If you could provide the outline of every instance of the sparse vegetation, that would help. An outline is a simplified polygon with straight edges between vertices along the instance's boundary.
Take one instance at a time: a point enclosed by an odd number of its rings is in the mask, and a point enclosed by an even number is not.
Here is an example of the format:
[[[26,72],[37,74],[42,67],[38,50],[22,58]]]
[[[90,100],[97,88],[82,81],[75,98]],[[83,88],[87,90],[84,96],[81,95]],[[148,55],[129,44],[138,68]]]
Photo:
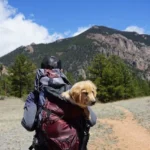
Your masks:
[[[11,89],[10,94],[17,97],[21,97],[25,94],[27,94],[32,90],[33,90],[35,76],[35,72],[36,66],[25,56],[21,54],[22,55],[18,55],[15,60],[14,64],[9,68],[9,75],[10,85]]]
[[[150,89],[149,82],[146,80],[144,80],[139,77],[135,73],[129,66],[125,64],[123,60],[116,56],[111,55],[113,56],[106,57],[105,55],[99,54],[94,59],[88,69],[89,69],[89,79],[90,79],[97,85],[98,91],[98,99],[102,102],[108,102],[122,99],[126,99],[134,97],[145,96],[149,95],[150,93]]]

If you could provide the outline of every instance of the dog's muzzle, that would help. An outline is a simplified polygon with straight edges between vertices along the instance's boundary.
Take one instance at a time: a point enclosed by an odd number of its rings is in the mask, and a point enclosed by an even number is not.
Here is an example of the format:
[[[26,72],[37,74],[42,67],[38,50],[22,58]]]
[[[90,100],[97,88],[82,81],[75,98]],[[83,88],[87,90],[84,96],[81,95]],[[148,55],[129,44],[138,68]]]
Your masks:
[[[90,102],[90,104],[91,106],[95,104],[96,102],[96,100],[94,100]]]

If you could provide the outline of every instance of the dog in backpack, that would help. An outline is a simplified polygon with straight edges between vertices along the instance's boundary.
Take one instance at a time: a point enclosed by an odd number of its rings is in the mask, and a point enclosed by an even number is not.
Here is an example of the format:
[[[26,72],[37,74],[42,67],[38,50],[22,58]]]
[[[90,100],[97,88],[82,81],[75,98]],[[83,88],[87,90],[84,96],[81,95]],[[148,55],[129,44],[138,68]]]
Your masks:
[[[75,104],[84,109],[85,116],[88,120],[90,119],[89,112],[87,106],[91,106],[95,104],[96,102],[97,89],[95,84],[91,81],[89,80],[85,80],[87,81],[81,81],[74,84],[71,89],[67,91],[62,93],[62,97],[63,97]]]

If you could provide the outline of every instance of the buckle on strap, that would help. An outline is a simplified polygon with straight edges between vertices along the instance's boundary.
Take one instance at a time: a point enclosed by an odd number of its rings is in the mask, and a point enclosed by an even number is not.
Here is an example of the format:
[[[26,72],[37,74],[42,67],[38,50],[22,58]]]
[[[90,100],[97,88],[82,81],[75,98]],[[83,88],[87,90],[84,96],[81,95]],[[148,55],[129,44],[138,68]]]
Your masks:
[[[29,150],[35,149],[35,146],[39,145],[38,144],[38,140],[36,136],[34,136],[32,144],[29,148]]]
[[[32,150],[34,148],[32,144],[29,148],[29,150]]]

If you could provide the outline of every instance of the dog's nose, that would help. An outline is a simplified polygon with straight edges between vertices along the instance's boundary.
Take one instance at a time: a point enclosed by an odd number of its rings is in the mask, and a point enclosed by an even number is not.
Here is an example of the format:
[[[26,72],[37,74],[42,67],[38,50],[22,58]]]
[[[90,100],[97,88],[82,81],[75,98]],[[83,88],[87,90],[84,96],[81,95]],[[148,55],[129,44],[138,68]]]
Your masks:
[[[91,105],[93,105],[97,102],[95,101],[93,101],[92,100]]]

